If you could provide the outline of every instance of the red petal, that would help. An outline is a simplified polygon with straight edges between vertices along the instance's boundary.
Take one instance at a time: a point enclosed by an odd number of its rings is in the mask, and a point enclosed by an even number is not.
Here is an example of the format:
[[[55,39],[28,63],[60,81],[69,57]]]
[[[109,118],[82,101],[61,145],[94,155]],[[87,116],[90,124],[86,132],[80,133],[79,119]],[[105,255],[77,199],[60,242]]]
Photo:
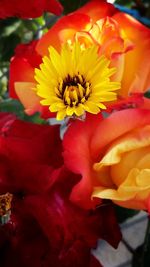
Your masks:
[[[66,165],[70,170],[74,172],[82,175],[82,178],[77,185],[73,188],[71,196],[71,200],[85,208],[95,206],[95,202],[91,200],[91,195],[93,188],[93,182],[91,178],[91,158],[90,145],[91,139],[95,132],[95,131],[102,119],[101,115],[96,116],[94,115],[88,115],[86,121],[81,121],[77,120],[71,124],[64,137],[63,143],[64,147],[64,160]]]
[[[38,162],[51,165],[55,167],[62,165],[61,146],[61,141],[59,135],[59,125],[48,126],[50,125],[39,125],[26,122],[17,120],[10,124],[6,129],[5,135],[0,135],[1,145],[1,154],[5,155],[11,160],[18,160],[23,161]],[[4,120],[4,128],[6,124]]]
[[[43,231],[49,240],[50,246],[53,253],[53,261],[55,262],[55,266],[60,266],[64,267],[69,266],[89,266],[90,262],[90,249],[97,246],[96,245],[98,238],[102,238],[110,242],[114,246],[116,247],[121,237],[119,229],[117,225],[112,207],[109,204],[104,207],[97,208],[96,210],[86,211],[79,208],[73,204],[69,201],[67,195],[65,196],[62,188],[62,184],[57,180],[56,184],[52,188],[47,196],[29,196],[25,198],[25,202],[28,209],[30,213],[37,221],[43,230]],[[68,177],[64,176],[64,182],[67,186],[67,180],[71,179],[71,174],[67,173],[70,175]],[[98,262],[94,262],[95,265]]]
[[[107,16],[111,16],[115,14],[117,11],[117,10],[112,4],[108,3],[104,0],[90,0],[82,7],[78,9],[75,13],[81,13],[86,14],[91,17],[93,22],[97,22],[96,21]]]
[[[9,84],[10,96],[13,98],[18,98],[16,94],[14,86],[15,84],[15,82],[29,82],[33,83],[35,82],[34,75],[34,68],[39,66],[40,62],[41,64],[42,59],[37,53],[35,50],[35,48],[37,41],[34,41],[28,44],[22,44],[18,45],[15,52],[15,56],[12,58],[10,66],[10,75]]]
[[[56,15],[60,15],[62,11],[62,7],[60,3],[56,0],[30,0],[29,4],[27,4],[25,0],[22,0],[21,2],[18,0],[10,0],[12,1],[6,0],[1,0],[0,3],[0,18],[13,17],[13,16],[23,18],[33,18],[41,16],[43,12],[47,11],[48,12],[55,13]]]

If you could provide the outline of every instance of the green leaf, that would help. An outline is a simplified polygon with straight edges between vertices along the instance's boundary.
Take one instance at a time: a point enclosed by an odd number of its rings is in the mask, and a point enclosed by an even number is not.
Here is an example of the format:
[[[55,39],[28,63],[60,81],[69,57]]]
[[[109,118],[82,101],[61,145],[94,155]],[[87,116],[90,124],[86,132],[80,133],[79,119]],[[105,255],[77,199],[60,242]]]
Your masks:
[[[89,1],[87,0],[70,0],[72,1],[64,0],[60,0],[60,1],[64,8],[64,13],[66,14],[72,12],[77,9],[81,6],[85,4],[85,3]]]
[[[149,245],[146,253],[144,259],[143,256],[143,251],[144,245],[139,246],[135,251],[133,257],[132,263],[132,267],[150,267],[150,238],[149,240]]]
[[[11,18],[4,20],[0,20],[0,37],[8,36],[14,32],[17,31],[18,28],[21,23],[21,20],[20,20],[16,18]]]
[[[134,1],[128,0],[116,0],[115,3],[116,4],[117,4],[129,7],[130,6],[132,5]]]
[[[150,91],[148,91],[143,95],[147,98],[150,98]]]
[[[139,211],[137,210],[129,209],[120,207],[120,206],[115,205],[115,209],[118,222],[121,223],[122,223],[129,218],[131,218],[139,213]]]
[[[20,38],[16,33],[12,33],[11,35],[4,37],[1,38],[0,47],[0,61],[9,61],[11,57],[12,57],[14,53],[14,49],[15,49],[18,43],[20,43]]]
[[[24,108],[21,103],[17,100],[11,99],[6,99],[8,100],[4,100],[0,102],[0,112],[9,112],[14,114],[19,118],[23,120],[28,121],[39,124],[46,124],[47,122],[47,121],[41,118],[39,114],[40,113],[35,113],[34,115],[30,116],[29,116],[24,112]]]
[[[133,257],[132,266],[135,267],[149,267],[150,265],[150,217],[148,216],[147,228],[146,229],[144,241],[143,245],[139,246],[135,251]]]

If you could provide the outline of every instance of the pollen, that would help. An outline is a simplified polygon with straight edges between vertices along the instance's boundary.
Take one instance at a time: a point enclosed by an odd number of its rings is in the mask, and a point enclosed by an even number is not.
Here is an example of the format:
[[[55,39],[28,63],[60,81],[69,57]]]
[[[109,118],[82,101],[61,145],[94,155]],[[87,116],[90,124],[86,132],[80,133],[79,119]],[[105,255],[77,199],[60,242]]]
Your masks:
[[[67,76],[66,79],[62,80],[61,81],[58,86],[55,90],[56,94],[59,98],[63,100],[64,104],[67,106],[73,107],[77,106],[76,107],[80,104],[83,104],[88,98],[91,92],[90,86],[91,88],[91,86],[89,82],[86,82],[85,78],[79,74],[77,74],[77,75],[73,77]]]
[[[44,105],[49,106],[49,111],[57,113],[56,117],[59,121],[67,117],[75,116],[77,117],[82,116],[86,112],[95,114],[99,113],[103,109],[107,109],[103,102],[114,101],[117,97],[116,89],[117,91],[120,87],[120,83],[111,80],[111,76],[116,72],[116,68],[109,68],[110,62],[105,56],[98,56],[98,49],[96,45],[94,45],[88,48],[84,48],[79,42],[76,42],[70,46],[68,43],[63,45],[60,54],[52,47],[49,48],[49,56],[43,57],[43,63],[40,65],[40,69],[35,69],[35,79],[37,82],[36,88],[35,88],[37,95],[41,97],[41,104]]]
[[[8,193],[5,194],[1,195],[0,196],[0,216],[3,216],[7,214],[7,213],[11,208],[12,194]]]

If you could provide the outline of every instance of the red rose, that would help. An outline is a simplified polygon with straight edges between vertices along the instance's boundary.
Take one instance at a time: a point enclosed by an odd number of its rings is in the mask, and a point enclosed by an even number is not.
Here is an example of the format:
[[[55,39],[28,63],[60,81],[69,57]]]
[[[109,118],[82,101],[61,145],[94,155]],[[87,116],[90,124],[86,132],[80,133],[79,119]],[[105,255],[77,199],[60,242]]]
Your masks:
[[[8,191],[12,196],[12,200],[10,206],[5,210],[11,210],[10,222],[0,227],[0,249],[2,252],[0,259],[0,265],[6,267],[12,266],[19,267],[39,267],[42,265],[45,267],[54,267],[58,266],[63,267],[84,267],[101,267],[100,263],[91,255],[91,249],[96,247],[98,238],[102,238],[106,240],[116,248],[120,239],[120,233],[115,218],[112,207],[109,203],[105,206],[100,207],[93,210],[85,210],[80,208],[70,201],[70,194],[75,184],[79,181],[80,177],[66,170],[62,165],[63,163],[61,155],[61,142],[59,136],[59,126],[37,125],[18,120],[12,115],[0,113],[0,171],[1,175],[0,184],[0,197],[4,197]]]
[[[12,17],[29,18],[33,18],[41,16],[43,12],[49,12],[53,13],[57,15],[60,15],[62,11],[62,7],[60,3],[56,0],[30,0],[28,4],[27,3],[25,0],[20,1],[16,0],[10,0],[12,1],[6,0],[1,0],[0,3],[0,18]]]

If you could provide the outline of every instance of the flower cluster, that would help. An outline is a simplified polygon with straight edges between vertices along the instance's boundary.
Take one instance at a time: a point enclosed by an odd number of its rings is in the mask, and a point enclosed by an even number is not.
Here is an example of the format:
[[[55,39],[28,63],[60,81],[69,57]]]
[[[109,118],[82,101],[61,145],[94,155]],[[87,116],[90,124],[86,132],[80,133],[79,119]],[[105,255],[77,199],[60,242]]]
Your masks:
[[[9,91],[10,97],[18,100],[23,104],[25,112],[30,116],[38,112],[45,121],[50,123],[39,125],[17,119],[15,115],[8,113],[0,113],[0,217],[1,221],[0,232],[0,264],[5,267],[9,266],[36,267],[44,266],[77,267],[97,267],[101,265],[91,252],[91,248],[96,248],[98,239],[104,239],[116,248],[121,238],[121,234],[118,226],[113,207],[113,203],[126,208],[150,211],[150,101],[144,96],[150,87],[150,30],[132,17],[119,11],[112,5],[103,0],[92,0],[74,12],[62,17],[39,39],[26,44],[18,44],[10,63]],[[3,7],[0,11],[0,17],[10,16],[29,17],[36,17],[46,10],[58,14],[61,8],[57,1],[32,1],[28,8],[24,8],[24,2],[14,11],[10,3],[4,0]],[[56,124],[51,124],[51,118],[55,118]],[[38,8],[32,13],[34,5]]]

